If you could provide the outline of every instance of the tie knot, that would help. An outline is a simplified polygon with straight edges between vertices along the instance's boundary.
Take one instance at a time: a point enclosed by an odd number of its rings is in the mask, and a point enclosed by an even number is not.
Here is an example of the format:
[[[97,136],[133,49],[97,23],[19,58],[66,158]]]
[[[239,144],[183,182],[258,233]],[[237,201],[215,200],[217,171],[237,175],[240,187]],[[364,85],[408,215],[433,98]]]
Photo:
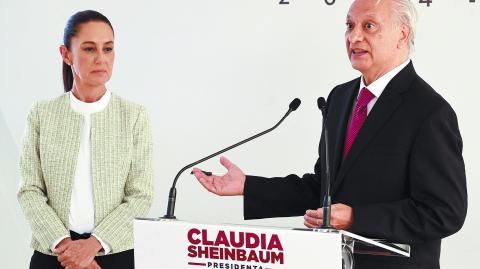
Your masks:
[[[371,100],[375,97],[375,95],[369,91],[365,86],[363,89],[362,87],[357,103],[357,107],[366,107]]]

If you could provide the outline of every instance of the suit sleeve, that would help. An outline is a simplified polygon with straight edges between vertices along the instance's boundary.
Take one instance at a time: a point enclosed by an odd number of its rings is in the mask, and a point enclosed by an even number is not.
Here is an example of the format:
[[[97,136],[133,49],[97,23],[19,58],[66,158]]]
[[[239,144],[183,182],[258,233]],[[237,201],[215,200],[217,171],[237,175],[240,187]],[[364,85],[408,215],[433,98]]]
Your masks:
[[[410,157],[408,174],[410,189],[410,197],[402,200],[368,205],[353,206],[354,221],[351,231],[362,235],[386,238],[397,242],[418,243],[443,238],[457,232],[463,225],[467,211],[467,195],[465,169],[462,154],[462,142],[455,113],[448,104],[444,104],[431,113],[424,122],[415,140]]]
[[[304,215],[307,209],[318,209],[321,205],[322,189],[325,189],[321,180],[324,169],[322,156],[325,156],[325,150],[323,146],[325,142],[323,129],[322,131],[319,148],[319,157],[315,165],[313,174],[309,173],[305,174],[301,177],[292,174],[285,177],[279,177],[269,178],[254,176],[247,176],[244,188],[244,219],[250,219],[297,216]],[[339,87],[337,86],[329,93],[327,105],[330,101],[335,91]]]
[[[320,202],[320,181],[315,174],[306,174],[301,177],[292,174],[282,178],[267,178],[255,176],[247,176],[244,189],[244,219],[251,219],[297,216],[305,214],[305,210],[311,208],[317,208]]]
[[[133,228],[133,218],[145,216],[148,212],[153,199],[153,156],[153,149],[150,125],[145,110],[141,109],[134,127],[133,152],[132,162],[125,186],[125,195],[121,204],[101,221],[92,233],[99,237],[111,246],[113,252],[116,252],[115,247],[121,244],[128,237],[132,237],[131,233]]]
[[[20,205],[31,228],[34,237],[41,245],[42,249],[49,250],[53,242],[60,238],[70,236],[69,231],[53,209],[47,202],[48,200],[46,187],[43,176],[41,165],[39,144],[40,134],[40,126],[38,114],[38,105],[34,105],[28,115],[26,131],[24,137],[20,160],[20,168],[22,177],[22,181],[17,196]]]

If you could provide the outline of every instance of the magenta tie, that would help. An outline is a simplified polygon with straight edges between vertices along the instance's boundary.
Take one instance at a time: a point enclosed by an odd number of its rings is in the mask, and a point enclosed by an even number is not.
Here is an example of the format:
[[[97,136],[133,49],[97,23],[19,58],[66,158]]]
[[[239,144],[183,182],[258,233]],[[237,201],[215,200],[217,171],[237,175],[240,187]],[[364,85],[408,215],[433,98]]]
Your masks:
[[[355,139],[367,116],[367,111],[368,113],[367,107],[368,103],[375,97],[368,89],[364,87],[361,91],[354,109],[352,117],[347,130],[344,147],[344,152],[343,157],[346,158]]]

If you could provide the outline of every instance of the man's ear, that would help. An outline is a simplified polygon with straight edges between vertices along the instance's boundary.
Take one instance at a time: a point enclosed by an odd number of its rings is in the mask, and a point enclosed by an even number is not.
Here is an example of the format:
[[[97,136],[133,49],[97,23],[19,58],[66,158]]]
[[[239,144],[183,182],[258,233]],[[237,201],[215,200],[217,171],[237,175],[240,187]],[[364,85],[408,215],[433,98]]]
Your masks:
[[[399,49],[409,46],[409,41],[411,33],[411,29],[410,27],[406,25],[402,25],[400,28],[400,34],[397,46]]]
[[[59,47],[59,51],[61,55],[64,62],[69,65],[72,65],[72,61],[68,50],[66,46],[64,45],[60,45]]]

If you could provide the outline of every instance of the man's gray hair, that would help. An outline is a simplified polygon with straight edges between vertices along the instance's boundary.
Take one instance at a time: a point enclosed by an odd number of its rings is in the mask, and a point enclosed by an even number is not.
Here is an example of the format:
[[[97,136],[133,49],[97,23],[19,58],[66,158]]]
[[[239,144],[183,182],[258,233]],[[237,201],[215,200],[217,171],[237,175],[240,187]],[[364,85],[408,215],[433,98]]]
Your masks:
[[[392,2],[392,6],[393,12],[397,18],[397,26],[406,25],[410,28],[409,42],[408,43],[410,52],[412,52],[414,44],[416,33],[416,25],[418,18],[417,12],[415,7],[411,0],[387,0]],[[383,0],[377,0],[377,4],[382,1]]]

